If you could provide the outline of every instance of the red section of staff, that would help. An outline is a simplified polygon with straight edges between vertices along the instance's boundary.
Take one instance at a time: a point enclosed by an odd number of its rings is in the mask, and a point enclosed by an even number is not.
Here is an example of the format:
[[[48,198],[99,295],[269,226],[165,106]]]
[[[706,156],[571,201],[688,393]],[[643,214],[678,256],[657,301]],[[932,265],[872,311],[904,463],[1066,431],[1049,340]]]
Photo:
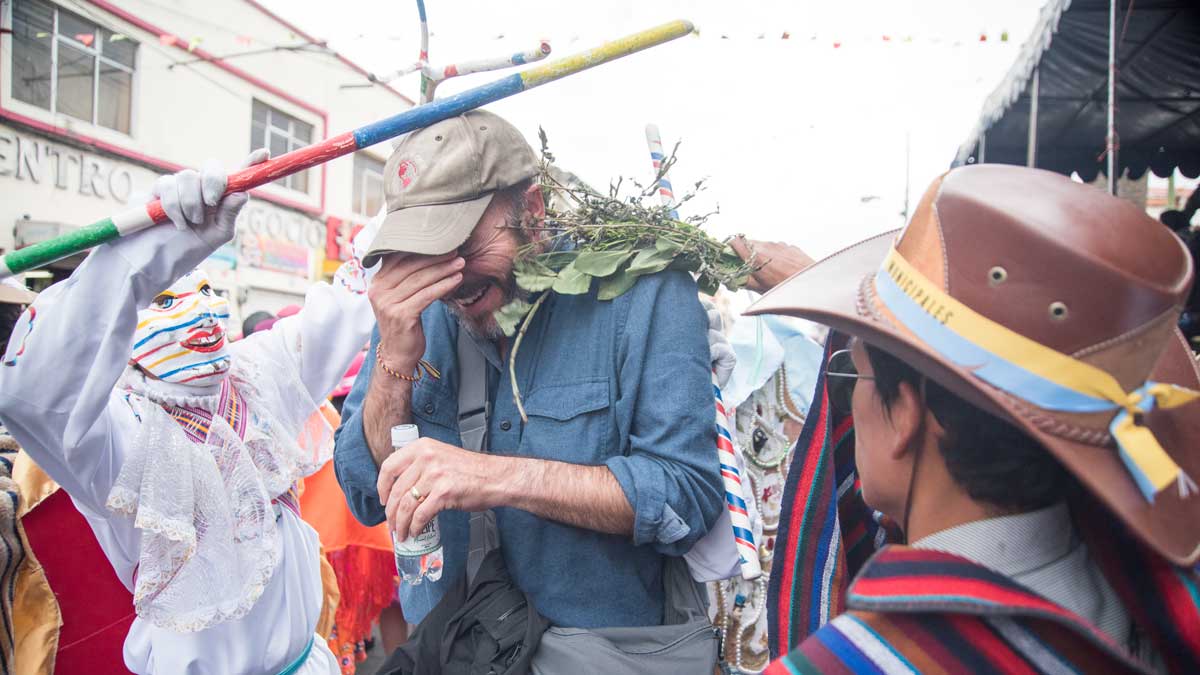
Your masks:
[[[346,154],[356,149],[353,133],[347,132],[256,165],[239,170],[229,176],[226,193],[243,191],[266,184],[290,174],[315,166],[332,159]]]

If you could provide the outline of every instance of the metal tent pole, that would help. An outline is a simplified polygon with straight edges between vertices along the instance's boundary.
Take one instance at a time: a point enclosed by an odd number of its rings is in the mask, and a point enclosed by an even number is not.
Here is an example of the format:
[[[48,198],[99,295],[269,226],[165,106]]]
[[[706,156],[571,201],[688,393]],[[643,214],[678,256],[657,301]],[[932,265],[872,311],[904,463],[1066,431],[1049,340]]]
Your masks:
[[[1108,185],[1110,195],[1117,195],[1117,157],[1115,116],[1116,98],[1116,17],[1118,0],[1110,0],[1109,17],[1108,91],[1107,114],[1107,127],[1106,150]]]
[[[905,186],[904,201],[903,218],[904,224],[907,224],[910,216],[910,210],[911,172],[911,130],[906,130],[906,134],[905,138],[906,144],[905,165]]]
[[[1040,79],[1040,65],[1033,70],[1033,78],[1031,88],[1031,93],[1028,140],[1027,145],[1027,166],[1031,168],[1036,168],[1037,156],[1038,107],[1039,103]]]

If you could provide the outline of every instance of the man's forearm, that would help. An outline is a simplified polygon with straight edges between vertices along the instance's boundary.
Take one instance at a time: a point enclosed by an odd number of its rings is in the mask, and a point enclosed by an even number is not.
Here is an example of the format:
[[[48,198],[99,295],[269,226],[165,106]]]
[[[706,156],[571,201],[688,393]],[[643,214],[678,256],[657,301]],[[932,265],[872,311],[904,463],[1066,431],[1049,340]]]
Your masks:
[[[377,467],[392,453],[391,430],[394,425],[412,423],[411,408],[412,383],[396,379],[382,372],[373,372],[363,407],[363,431],[373,458]]]
[[[540,517],[582,528],[613,534],[632,535],[634,524],[634,511],[616,478],[606,466],[579,465],[555,461],[513,457],[495,457],[504,463],[497,472],[498,504],[528,511]]]

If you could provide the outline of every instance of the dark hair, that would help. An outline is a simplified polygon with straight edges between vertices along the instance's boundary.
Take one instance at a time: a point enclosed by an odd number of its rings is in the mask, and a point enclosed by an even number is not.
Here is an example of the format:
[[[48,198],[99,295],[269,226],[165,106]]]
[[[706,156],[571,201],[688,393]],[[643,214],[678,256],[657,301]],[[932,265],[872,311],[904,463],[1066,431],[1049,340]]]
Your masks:
[[[952,478],[972,499],[992,505],[1005,512],[1019,513],[1047,507],[1067,498],[1077,489],[1077,482],[1042,445],[1009,423],[968,403],[891,354],[867,345],[866,351],[874,372],[874,384],[887,411],[898,397],[900,384],[904,381],[919,391],[925,378],[925,404],[946,432],[937,445]]]
[[[505,224],[516,232],[519,243],[523,245],[532,241],[534,235],[523,226],[522,218],[526,211],[526,205],[523,194],[534,184],[534,178],[527,178],[516,184],[498,191],[497,195],[507,200],[507,211],[505,215]]]
[[[259,323],[275,317],[271,313],[261,310],[252,313],[243,320],[242,326],[243,338],[248,336],[255,332],[255,328]]]
[[[17,322],[23,311],[23,306],[16,304],[0,303],[0,354],[3,354]]]
[[[508,202],[509,211],[507,215],[510,221],[514,221],[513,224],[520,224],[520,220],[525,211],[525,201],[524,194],[534,183],[534,178],[527,178],[514,185],[500,190],[498,194],[502,195]]]

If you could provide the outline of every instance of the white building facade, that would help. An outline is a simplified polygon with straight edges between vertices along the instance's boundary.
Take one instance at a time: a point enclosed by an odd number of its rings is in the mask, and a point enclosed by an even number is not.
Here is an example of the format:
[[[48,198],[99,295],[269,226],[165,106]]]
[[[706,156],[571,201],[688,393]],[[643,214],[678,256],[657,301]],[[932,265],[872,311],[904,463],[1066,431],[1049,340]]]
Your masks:
[[[392,89],[369,82],[365,71],[251,0],[0,0],[0,251],[13,250],[83,226],[123,209],[129,201],[148,191],[156,176],[216,158],[230,168],[237,166],[253,148],[266,147],[278,155],[407,109],[414,103]],[[218,290],[230,298],[234,314],[229,327],[236,333],[243,316],[300,302],[309,283],[329,275],[346,252],[349,235],[379,209],[382,198],[382,166],[391,147],[382,144],[257,189],[240,217],[237,239],[204,263]],[[60,262],[27,280],[36,288],[67,276],[82,256]]]

